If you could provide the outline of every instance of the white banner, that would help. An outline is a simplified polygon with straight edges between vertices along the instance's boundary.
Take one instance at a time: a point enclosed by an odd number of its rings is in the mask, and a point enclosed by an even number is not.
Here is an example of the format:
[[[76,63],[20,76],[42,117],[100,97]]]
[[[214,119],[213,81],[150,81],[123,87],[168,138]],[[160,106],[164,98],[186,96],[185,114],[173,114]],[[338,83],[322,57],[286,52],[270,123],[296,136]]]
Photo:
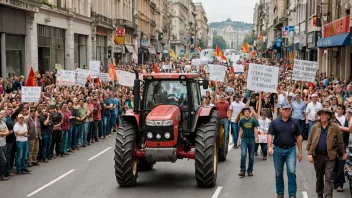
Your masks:
[[[231,60],[234,64],[238,62],[239,59],[240,61],[240,55],[232,55],[231,58]]]
[[[107,73],[100,73],[99,76],[101,82],[109,82],[110,81],[109,76],[109,74]]]
[[[218,65],[209,64],[208,66],[209,70],[209,80],[224,82],[225,78],[225,76],[227,68],[226,66]]]
[[[89,70],[79,69],[77,67],[76,72],[76,84],[81,86],[84,87],[86,83],[87,79],[90,74],[90,71]]]
[[[205,49],[201,51],[200,55],[200,59],[201,59],[209,61],[213,61],[214,53],[214,49]]]
[[[22,86],[21,91],[22,97],[21,102],[38,102],[41,96],[41,87],[30,87]]]
[[[234,71],[235,73],[239,72],[241,72],[239,73],[244,72],[244,65],[242,65],[234,64],[233,67],[234,67]]]
[[[75,84],[75,78],[76,72],[74,71],[63,70],[59,70],[57,71],[56,84],[58,86],[74,86]]]
[[[199,66],[204,65],[208,63],[208,60],[206,59],[192,59],[192,66]]]
[[[278,67],[268,66],[256,64],[249,64],[249,67],[247,81],[247,87],[249,90],[258,91],[268,92],[272,93],[276,93],[276,89],[278,84],[278,79],[279,69]]]
[[[303,60],[299,60],[295,59],[294,61],[294,65],[292,77],[293,80],[305,81],[310,82],[314,82],[315,80],[316,74],[318,67],[318,63],[316,62],[307,61]]]
[[[90,74],[92,78],[98,78],[98,77],[100,73],[100,61],[89,61],[89,66]]]
[[[135,74],[130,72],[118,70],[116,71],[119,85],[130,87],[133,87],[134,86]]]

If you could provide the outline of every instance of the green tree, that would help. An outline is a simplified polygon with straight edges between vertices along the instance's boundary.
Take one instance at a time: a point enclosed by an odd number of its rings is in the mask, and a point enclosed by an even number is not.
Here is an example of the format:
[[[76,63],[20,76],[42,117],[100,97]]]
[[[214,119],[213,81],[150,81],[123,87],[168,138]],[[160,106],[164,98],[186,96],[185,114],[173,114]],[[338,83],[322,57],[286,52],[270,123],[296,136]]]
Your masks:
[[[226,49],[227,49],[227,45],[225,40],[224,40],[222,36],[218,35],[216,35],[213,39],[213,48],[214,50],[217,44],[219,48],[223,50]]]
[[[199,47],[202,49],[206,49],[207,47],[207,43],[202,41],[202,40],[199,39]]]
[[[254,33],[249,33],[251,34],[247,34],[244,39],[243,42],[244,45],[247,41],[249,45],[253,45],[254,42],[256,38],[255,37]]]

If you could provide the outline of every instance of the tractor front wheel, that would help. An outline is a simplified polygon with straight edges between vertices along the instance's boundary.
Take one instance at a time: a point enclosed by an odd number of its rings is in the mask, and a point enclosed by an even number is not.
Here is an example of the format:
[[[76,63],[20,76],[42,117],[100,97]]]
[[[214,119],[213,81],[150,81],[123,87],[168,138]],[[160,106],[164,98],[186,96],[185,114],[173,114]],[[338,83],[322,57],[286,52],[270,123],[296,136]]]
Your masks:
[[[209,119],[199,124],[196,130],[196,137],[195,144],[196,148],[195,165],[195,173],[197,185],[201,187],[212,187],[216,185],[217,174],[218,154],[218,138],[217,140],[218,132],[219,120],[218,111],[212,111]]]
[[[127,122],[123,122],[119,127],[116,133],[115,155],[114,159],[115,163],[115,173],[116,179],[119,185],[123,187],[128,187],[135,186],[137,182],[138,172],[138,159],[134,156],[134,152],[137,148],[135,139],[135,135],[137,132],[137,128],[132,124]]]

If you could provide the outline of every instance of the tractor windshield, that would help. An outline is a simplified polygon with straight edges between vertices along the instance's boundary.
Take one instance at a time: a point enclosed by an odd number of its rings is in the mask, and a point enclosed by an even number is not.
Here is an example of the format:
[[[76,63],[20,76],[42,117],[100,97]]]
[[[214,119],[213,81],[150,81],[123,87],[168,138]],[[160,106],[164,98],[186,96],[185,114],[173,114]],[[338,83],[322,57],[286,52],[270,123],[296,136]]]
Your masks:
[[[178,81],[149,81],[146,86],[147,90],[146,101],[146,109],[152,110],[155,106],[163,104],[175,104],[179,105],[183,108],[187,106],[187,89],[186,84],[182,84],[182,82]]]

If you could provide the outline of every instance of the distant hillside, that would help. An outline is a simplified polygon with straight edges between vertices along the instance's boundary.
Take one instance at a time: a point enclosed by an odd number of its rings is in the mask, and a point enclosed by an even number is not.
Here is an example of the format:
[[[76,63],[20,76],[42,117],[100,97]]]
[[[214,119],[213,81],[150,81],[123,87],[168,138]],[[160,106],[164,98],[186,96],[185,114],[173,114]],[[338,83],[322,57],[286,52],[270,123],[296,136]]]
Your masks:
[[[244,22],[234,21],[232,21],[229,17],[226,21],[216,22],[209,23],[210,28],[219,29],[220,29],[226,26],[227,25],[231,25],[235,30],[250,31],[252,30],[252,25],[254,24]]]

